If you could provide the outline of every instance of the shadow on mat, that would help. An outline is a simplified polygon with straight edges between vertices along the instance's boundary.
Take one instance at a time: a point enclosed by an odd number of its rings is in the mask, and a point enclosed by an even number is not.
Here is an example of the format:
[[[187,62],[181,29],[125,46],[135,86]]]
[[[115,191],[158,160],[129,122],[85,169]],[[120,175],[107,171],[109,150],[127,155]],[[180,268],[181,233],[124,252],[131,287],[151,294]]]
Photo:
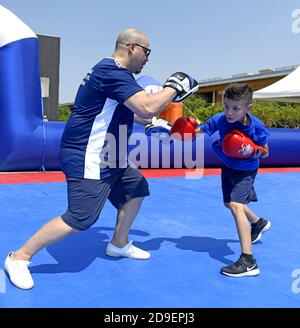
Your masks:
[[[111,232],[108,236],[105,231],[113,232],[115,228],[105,227],[93,227],[83,232],[77,233],[47,247],[46,249],[49,253],[58,263],[52,264],[43,264],[30,267],[31,273],[50,273],[73,272],[78,272],[82,271],[86,268],[97,258],[105,258],[106,260],[115,261],[121,260],[123,258],[114,258],[105,255],[105,249],[107,244],[111,237]],[[149,234],[140,230],[130,229],[130,235],[148,237]]]
[[[228,245],[230,243],[239,243],[239,240],[229,239],[218,239],[210,237],[184,236],[178,238],[156,238],[143,242],[136,242],[135,245],[149,251],[154,250],[158,250],[163,242],[169,242],[174,243],[176,248],[183,250],[188,250],[198,252],[206,252],[210,257],[219,261],[227,265],[232,263],[232,261],[225,258],[226,256],[231,255],[235,253]]]
[[[50,273],[73,272],[79,272],[85,269],[97,258],[103,258],[110,261],[119,261],[123,258],[114,258],[105,255],[105,250],[107,243],[110,239],[110,234],[106,234],[105,231],[113,232],[115,228],[105,227],[93,227],[83,232],[72,235],[61,241],[47,247],[49,254],[58,262],[54,264],[43,264],[30,267],[31,273]],[[169,242],[174,243],[175,247],[182,250],[188,250],[198,252],[206,252],[210,257],[219,261],[227,265],[233,262],[224,257],[235,253],[228,245],[230,243],[238,243],[238,240],[228,239],[217,239],[210,237],[184,236],[179,238],[155,238],[142,242],[134,241],[135,245],[149,251],[154,250],[158,250],[164,242]],[[148,237],[149,233],[139,230],[132,229],[129,235]]]

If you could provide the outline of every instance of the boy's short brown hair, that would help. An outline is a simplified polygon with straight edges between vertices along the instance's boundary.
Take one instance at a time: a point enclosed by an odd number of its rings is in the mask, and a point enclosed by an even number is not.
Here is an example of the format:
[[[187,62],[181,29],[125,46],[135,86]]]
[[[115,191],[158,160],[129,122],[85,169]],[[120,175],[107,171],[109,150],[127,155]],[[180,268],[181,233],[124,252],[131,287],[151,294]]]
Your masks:
[[[224,91],[223,97],[232,100],[241,100],[250,103],[252,102],[253,91],[250,85],[246,83],[233,83],[226,87]]]

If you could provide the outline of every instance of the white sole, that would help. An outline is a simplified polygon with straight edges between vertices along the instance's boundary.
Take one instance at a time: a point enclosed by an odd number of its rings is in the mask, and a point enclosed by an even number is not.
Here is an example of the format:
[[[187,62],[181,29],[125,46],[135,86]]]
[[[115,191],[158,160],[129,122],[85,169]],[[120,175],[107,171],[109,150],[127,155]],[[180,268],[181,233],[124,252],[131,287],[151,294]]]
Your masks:
[[[106,255],[111,257],[122,258],[136,259],[139,260],[146,260],[150,258],[152,256],[142,258],[140,257],[129,256],[116,254],[117,253],[112,253],[106,252]]]
[[[227,276],[234,277],[240,277],[251,276],[255,276],[259,274],[260,272],[259,268],[257,268],[257,269],[249,271],[250,272],[246,272],[239,274],[232,274],[224,272],[220,272],[223,274]]]
[[[265,226],[258,236],[253,242],[252,240],[252,244],[253,244],[257,242],[262,238],[262,234],[270,229],[271,225],[271,223],[269,220],[266,226]]]
[[[10,275],[7,269],[5,267],[5,272],[11,284],[16,287],[23,290],[29,290],[33,288],[34,286],[34,282],[32,286],[23,286],[16,283],[10,278]]]

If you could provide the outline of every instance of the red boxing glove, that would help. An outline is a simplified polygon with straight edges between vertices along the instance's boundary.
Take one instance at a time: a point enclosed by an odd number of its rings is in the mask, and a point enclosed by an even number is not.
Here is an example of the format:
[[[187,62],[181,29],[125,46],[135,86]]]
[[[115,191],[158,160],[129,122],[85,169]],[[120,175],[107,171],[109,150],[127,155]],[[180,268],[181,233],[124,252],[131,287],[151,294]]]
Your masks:
[[[171,134],[174,139],[187,141],[190,140],[194,140],[196,136],[195,129],[196,128],[198,124],[195,118],[191,117],[181,117],[176,120],[172,126],[171,130]]]
[[[238,130],[231,130],[224,138],[222,148],[223,152],[228,156],[235,158],[245,159],[253,157],[254,158],[260,158],[266,154],[266,150],[264,147],[257,145],[248,137]]]

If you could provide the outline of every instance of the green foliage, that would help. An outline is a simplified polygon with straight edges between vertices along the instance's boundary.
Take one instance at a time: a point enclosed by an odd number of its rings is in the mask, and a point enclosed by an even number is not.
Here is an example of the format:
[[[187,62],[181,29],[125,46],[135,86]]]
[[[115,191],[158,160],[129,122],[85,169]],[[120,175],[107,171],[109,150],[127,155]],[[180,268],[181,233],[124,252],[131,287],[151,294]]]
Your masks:
[[[58,120],[61,121],[66,121],[69,117],[71,113],[71,106],[65,105],[63,105],[59,107]]]
[[[253,111],[252,109],[253,114],[260,118],[264,122],[267,127],[284,128],[300,128],[300,104],[285,103],[273,102],[269,102],[255,101],[253,105]]]
[[[253,104],[252,114],[258,117],[267,127],[284,128],[300,128],[300,104],[287,103],[264,101],[254,101]],[[198,96],[193,95],[184,102],[184,116],[191,116],[191,111],[197,119],[201,122],[205,122],[207,119],[216,114],[223,111],[223,107],[220,105],[206,105],[205,100]]]
[[[254,101],[253,106],[252,113],[258,117],[267,127],[284,128],[300,128],[300,104],[287,103],[263,101]],[[207,105],[204,99],[199,96],[193,95],[184,102],[183,111],[184,116],[190,116],[194,115],[200,122],[204,122],[212,116],[223,111],[223,107],[220,105]],[[59,107],[59,121],[66,121],[69,117],[71,113],[71,105],[64,105]]]

